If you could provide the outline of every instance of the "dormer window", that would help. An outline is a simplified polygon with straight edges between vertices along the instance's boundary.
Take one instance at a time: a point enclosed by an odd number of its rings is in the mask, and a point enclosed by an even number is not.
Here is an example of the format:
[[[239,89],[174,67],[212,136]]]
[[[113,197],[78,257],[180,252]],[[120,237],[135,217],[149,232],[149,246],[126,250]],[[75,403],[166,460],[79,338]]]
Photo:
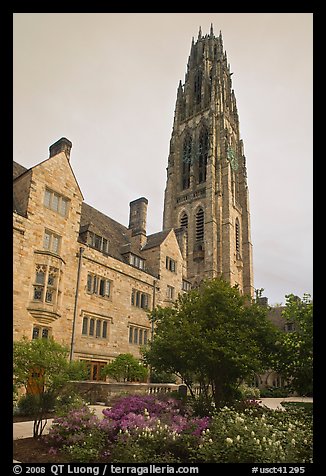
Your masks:
[[[108,254],[108,240],[105,238],[92,232],[88,232],[88,239],[87,241],[89,245],[90,246],[106,254]]]
[[[145,260],[141,258],[140,257],[130,253],[129,262],[131,265],[136,267],[142,270],[146,269],[145,268]]]

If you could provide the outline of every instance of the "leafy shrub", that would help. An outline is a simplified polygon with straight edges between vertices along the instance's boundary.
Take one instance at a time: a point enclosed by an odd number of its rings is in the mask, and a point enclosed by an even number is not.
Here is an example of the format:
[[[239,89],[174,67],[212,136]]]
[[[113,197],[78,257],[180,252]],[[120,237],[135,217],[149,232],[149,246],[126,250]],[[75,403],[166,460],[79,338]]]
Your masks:
[[[213,412],[215,412],[215,403],[212,397],[211,396],[207,396],[203,394],[198,395],[194,398],[190,397],[189,396],[188,403],[192,409],[193,413],[201,417],[208,416],[212,415]]]
[[[192,460],[197,462],[224,463],[230,462],[235,463],[304,463],[311,462],[312,454],[312,422],[307,420],[306,416],[297,412],[290,412],[264,409],[260,410],[250,409],[245,410],[241,413],[227,407],[225,407],[213,417],[209,430],[204,431],[198,448],[194,448],[192,454]]]
[[[116,400],[112,408],[103,410],[104,417],[101,421],[86,407],[69,412],[65,417],[56,418],[46,438],[53,452],[60,448],[75,462],[103,462],[108,461],[118,463],[238,463],[312,463],[312,411],[305,408],[289,406],[285,411],[273,410],[259,406],[256,400],[246,400],[246,406],[234,408],[225,407],[209,416],[202,417],[198,416],[171,396],[131,395]]]
[[[291,393],[291,389],[287,387],[279,387],[273,386],[269,387],[268,387],[260,389],[260,397],[263,398],[277,398],[288,397]]]
[[[55,398],[53,394],[45,392],[41,394],[26,394],[20,397],[17,404],[18,406],[18,414],[26,416],[33,416],[39,413],[40,411],[44,413],[51,411],[54,407],[55,402]]]
[[[153,427],[146,427],[142,429],[135,429],[130,432],[127,430],[119,434],[115,443],[112,445],[110,453],[110,461],[114,462],[125,463],[135,462],[136,463],[169,463],[188,462],[190,455],[190,447],[197,446],[198,437],[188,432],[179,433],[167,425],[162,423],[158,420]]]
[[[74,392],[68,393],[69,392],[64,392],[56,398],[55,405],[54,409],[57,416],[62,416],[67,414],[71,411],[83,408],[86,404],[85,400],[81,396]]]
[[[93,412],[86,406],[75,410],[69,411],[65,416],[54,418],[53,422],[48,434],[45,437],[46,442],[53,448],[59,448],[73,457],[75,461],[79,461],[84,462],[94,460],[99,456],[101,449],[104,443],[99,436],[99,420]],[[100,439],[102,441],[102,445],[98,444]]]
[[[114,361],[109,364],[105,365],[101,373],[104,376],[108,376],[119,382],[123,381],[126,382],[140,381],[142,382],[146,381],[148,373],[148,369],[137,359],[131,354],[128,353],[124,354],[120,354]]]
[[[161,397],[148,395],[146,396],[134,396],[124,398],[117,402],[115,406],[108,410],[104,410],[105,419],[113,422],[117,437],[111,441],[110,450],[110,462],[153,462],[178,462],[187,461],[190,455],[189,448],[196,445],[203,431],[208,427],[210,418],[193,417],[179,401],[168,396]]]
[[[119,422],[130,413],[138,415],[143,415],[145,411],[151,416],[159,417],[163,414],[178,414],[181,412],[185,412],[185,408],[181,401],[171,397],[167,394],[163,395],[129,395],[116,399],[111,408],[103,410],[103,413],[105,417],[115,421],[115,422]]]
[[[151,383],[176,383],[176,377],[172,373],[164,372],[160,372],[153,370],[152,371],[150,374],[150,379]]]
[[[241,398],[245,400],[248,399],[259,399],[261,395],[260,396],[260,392],[259,388],[250,386],[245,383],[241,383],[238,388],[241,393]]]
[[[72,462],[80,462],[84,463],[93,462],[100,459],[102,450],[106,442],[105,433],[99,428],[93,428],[90,433],[86,433],[83,435],[83,439],[79,439],[79,440],[69,445],[64,445],[62,449],[71,459]]]

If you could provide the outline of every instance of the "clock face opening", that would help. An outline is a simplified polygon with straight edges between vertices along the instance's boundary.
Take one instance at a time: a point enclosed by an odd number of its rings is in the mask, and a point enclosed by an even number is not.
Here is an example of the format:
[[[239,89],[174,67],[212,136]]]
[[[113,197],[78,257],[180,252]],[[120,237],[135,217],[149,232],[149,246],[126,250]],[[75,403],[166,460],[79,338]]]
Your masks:
[[[232,147],[229,147],[227,151],[227,159],[229,160],[231,167],[233,170],[237,170],[238,168],[238,160]]]

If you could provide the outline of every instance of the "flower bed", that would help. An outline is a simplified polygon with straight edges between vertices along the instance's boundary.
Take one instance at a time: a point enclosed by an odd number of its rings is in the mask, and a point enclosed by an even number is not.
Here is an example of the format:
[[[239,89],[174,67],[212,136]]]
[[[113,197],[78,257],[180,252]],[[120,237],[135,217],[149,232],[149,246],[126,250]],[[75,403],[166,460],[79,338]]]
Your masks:
[[[291,409],[284,411],[277,411],[259,407],[252,404],[246,405],[237,410],[225,407],[209,417],[199,417],[188,407],[178,400],[168,396],[140,395],[119,398],[110,409],[103,410],[104,417],[101,421],[86,407],[69,412],[66,416],[55,419],[46,438],[52,454],[59,451],[69,457],[72,462],[103,462],[108,461],[118,463],[164,463],[213,462],[302,463],[312,462],[312,415],[299,409]]]

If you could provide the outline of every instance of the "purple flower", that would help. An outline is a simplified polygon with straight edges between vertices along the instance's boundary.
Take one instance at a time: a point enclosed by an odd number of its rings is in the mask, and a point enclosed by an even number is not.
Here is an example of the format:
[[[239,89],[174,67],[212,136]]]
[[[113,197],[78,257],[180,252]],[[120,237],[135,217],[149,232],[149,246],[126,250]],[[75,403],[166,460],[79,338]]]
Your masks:
[[[106,418],[110,418],[114,420],[120,420],[123,416],[130,413],[141,414],[146,410],[150,416],[159,416],[166,413],[178,413],[180,410],[180,401],[170,398],[164,398],[152,395],[134,395],[132,396],[122,397],[111,407],[113,408],[103,410],[103,413]]]

